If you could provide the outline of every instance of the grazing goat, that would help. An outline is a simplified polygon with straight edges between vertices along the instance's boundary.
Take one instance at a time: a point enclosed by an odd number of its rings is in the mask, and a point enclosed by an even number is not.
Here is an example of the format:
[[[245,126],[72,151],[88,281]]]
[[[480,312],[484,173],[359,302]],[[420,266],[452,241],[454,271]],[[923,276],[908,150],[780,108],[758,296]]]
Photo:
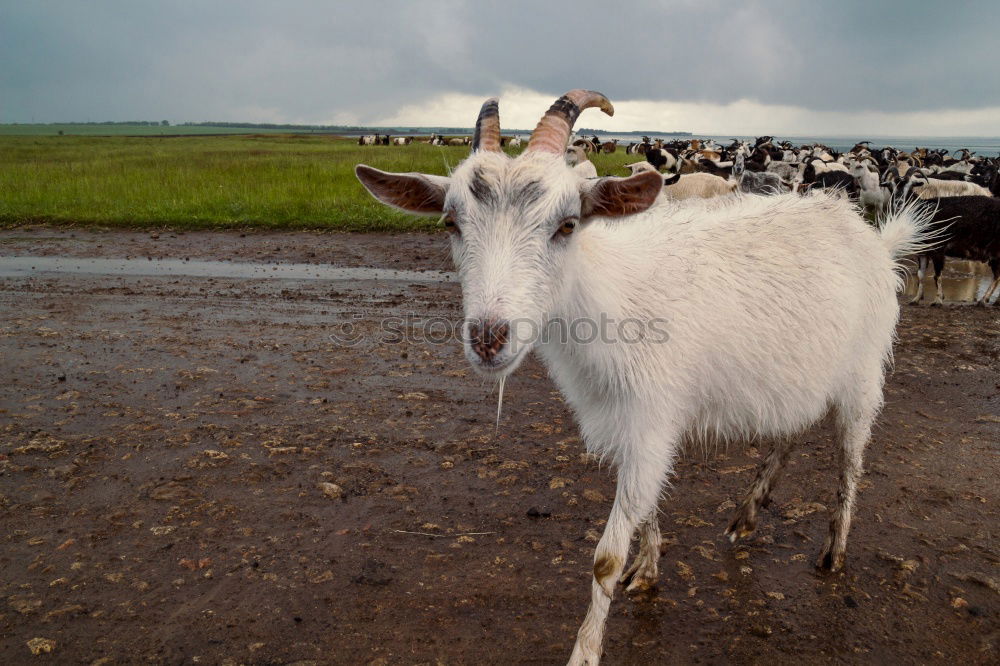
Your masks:
[[[575,173],[582,178],[595,178],[598,176],[595,165],[589,161],[586,151],[582,147],[576,146],[568,146],[565,152],[565,159],[568,166],[572,167]]]
[[[931,173],[925,175],[931,178],[943,180],[967,181],[971,181],[972,174],[959,171],[948,170],[942,167],[931,167]]]
[[[813,181],[805,180],[813,187],[825,189],[842,191],[852,196],[857,195],[858,191],[858,187],[854,178],[848,173],[840,171],[828,171],[817,175]]]
[[[623,168],[629,169],[632,175],[643,172],[655,172],[657,171],[656,167],[647,161],[634,162],[636,163],[625,164]]]
[[[731,194],[736,191],[738,183],[712,174],[704,173],[694,173],[680,176],[678,181],[672,183],[665,181],[663,192],[664,196],[669,199],[678,200],[697,198],[711,198]]]
[[[738,184],[741,191],[747,193],[769,195],[783,193],[789,191],[790,187],[775,173],[765,172],[743,171],[739,176]]]
[[[919,199],[934,199],[944,197],[985,196],[989,197],[993,194],[987,189],[974,183],[963,181],[958,181],[929,178],[921,173],[911,171],[900,189],[900,196],[905,200],[912,193]]]
[[[644,152],[645,161],[653,165],[656,170],[671,170],[679,166],[679,158],[670,150],[662,148],[649,148]]]
[[[662,180],[658,172],[583,181],[563,160],[571,128],[582,110],[597,106],[611,116],[614,107],[601,93],[574,89],[555,102],[538,123],[524,152],[514,159],[499,151],[498,101],[490,99],[481,108],[471,155],[448,176],[388,173],[360,164],[355,173],[367,189],[382,202],[410,212],[444,216],[463,293],[465,357],[479,373],[502,382],[536,349],[577,419],[587,449],[612,464],[617,473],[616,497],[595,553],[590,604],[568,663],[597,665],[610,604],[619,580],[633,591],[656,583],[661,541],[656,506],[685,442],[754,438],[772,438],[775,444],[727,532],[733,539],[750,534],[794,437],[832,411],[836,427],[840,478],[836,506],[817,565],[828,570],[842,569],[865,445],[882,402],[882,385],[898,316],[899,257],[922,249],[924,220],[911,206],[890,215],[879,230],[869,227],[849,202],[824,194],[732,197],[725,201],[658,202]],[[631,326],[618,336],[536,335],[558,326],[609,320]],[[636,560],[626,568],[631,538],[638,528],[641,538]]]
[[[580,177],[585,179],[596,178],[598,177],[598,173],[594,164],[588,160],[580,163],[573,167],[574,172]]]
[[[587,152],[584,147],[577,145],[571,145],[566,148],[565,153],[565,159],[568,166],[572,167],[589,160]]]
[[[803,178],[803,172],[805,165],[801,163],[781,161],[771,161],[766,168],[766,172],[777,174],[783,181],[791,183],[801,183]]]
[[[929,260],[933,263],[936,297],[932,304],[940,307],[943,303],[943,292],[941,278],[946,256],[985,262],[991,267],[993,280],[976,304],[982,306],[987,305],[992,295],[1000,285],[1000,200],[990,196],[959,196],[939,198],[936,202],[936,208],[930,204],[925,204],[933,213],[933,220],[940,228],[941,243],[919,256],[917,293],[909,304],[918,304],[923,296],[923,282]]]
[[[835,162],[825,162],[817,158],[813,158],[808,160],[803,171],[803,180],[807,183],[815,182],[822,175],[828,173],[847,173],[848,169],[846,165]]]

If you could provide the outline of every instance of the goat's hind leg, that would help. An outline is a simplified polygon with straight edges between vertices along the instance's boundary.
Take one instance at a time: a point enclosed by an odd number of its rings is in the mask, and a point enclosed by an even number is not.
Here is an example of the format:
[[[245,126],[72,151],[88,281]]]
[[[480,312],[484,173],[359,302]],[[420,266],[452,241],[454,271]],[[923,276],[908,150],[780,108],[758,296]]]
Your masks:
[[[832,511],[829,533],[817,562],[817,567],[831,571],[838,571],[844,566],[847,539],[851,524],[858,483],[862,475],[863,454],[870,437],[872,424],[881,405],[881,381],[870,383],[867,390],[859,392],[850,403],[837,405],[835,423],[840,471],[836,506]]]
[[[934,270],[934,278],[936,289],[936,295],[935,299],[930,305],[940,307],[944,305],[943,296],[943,284],[941,275],[945,264],[945,256],[942,254],[937,254],[932,257],[932,261]]]
[[[924,291],[924,287],[923,285],[928,264],[928,258],[925,254],[918,257],[917,282],[917,291],[915,297],[909,301],[910,306],[919,304],[923,296]]]
[[[725,534],[733,543],[738,538],[743,538],[752,534],[756,527],[758,512],[762,507],[766,507],[770,499],[770,494],[782,469],[786,463],[794,443],[790,440],[781,440],[775,443],[758,469],[756,477],[750,489],[739,506],[734,517]]]
[[[654,587],[658,580],[658,561],[660,557],[661,538],[657,513],[655,509],[640,527],[640,542],[638,551],[631,565],[620,577],[620,582],[626,586],[626,592],[644,591]]]
[[[992,296],[1000,285],[1000,259],[992,259],[989,263],[992,272],[993,280],[989,286],[984,292],[982,296],[977,303],[978,306],[987,306],[989,303]],[[995,303],[1000,304],[1000,299],[999,297]]]

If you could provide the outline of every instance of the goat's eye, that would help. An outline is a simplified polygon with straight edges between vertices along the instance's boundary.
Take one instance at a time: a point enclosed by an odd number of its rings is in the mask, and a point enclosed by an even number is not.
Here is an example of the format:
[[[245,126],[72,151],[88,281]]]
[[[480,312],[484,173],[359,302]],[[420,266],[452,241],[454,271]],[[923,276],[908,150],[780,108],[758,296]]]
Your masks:
[[[567,236],[573,233],[579,218],[573,217],[568,217],[563,219],[557,232],[557,235],[562,236]]]
[[[459,233],[458,227],[455,221],[454,214],[449,213],[442,216],[442,223],[447,231],[454,233]]]

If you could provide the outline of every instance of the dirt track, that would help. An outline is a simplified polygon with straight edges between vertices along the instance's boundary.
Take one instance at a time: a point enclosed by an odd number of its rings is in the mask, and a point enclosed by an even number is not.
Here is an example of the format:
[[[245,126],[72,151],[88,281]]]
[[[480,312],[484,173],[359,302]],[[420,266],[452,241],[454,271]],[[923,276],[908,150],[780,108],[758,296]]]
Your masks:
[[[609,472],[586,458],[567,410],[541,367],[531,360],[509,381],[498,435],[494,433],[495,394],[467,368],[457,344],[379,341],[378,319],[410,313],[459,317],[458,285],[396,281],[259,280],[42,274],[0,279],[0,507],[2,588],[0,663],[275,663],[563,663],[588,601],[592,551],[614,492]],[[721,535],[765,445],[686,456],[661,515],[664,539],[660,586],[645,597],[615,599],[605,644],[605,663],[996,663],[1000,657],[1000,482],[1000,308],[904,308],[885,408],[870,448],[845,574],[819,575],[811,565],[824,537],[836,483],[828,429],[806,432],[754,536],[734,548]],[[41,229],[0,232],[0,255],[148,257],[294,262],[427,270],[449,269],[443,237],[382,235],[102,233]],[[347,321],[367,334],[367,343],[345,348],[328,337]]]

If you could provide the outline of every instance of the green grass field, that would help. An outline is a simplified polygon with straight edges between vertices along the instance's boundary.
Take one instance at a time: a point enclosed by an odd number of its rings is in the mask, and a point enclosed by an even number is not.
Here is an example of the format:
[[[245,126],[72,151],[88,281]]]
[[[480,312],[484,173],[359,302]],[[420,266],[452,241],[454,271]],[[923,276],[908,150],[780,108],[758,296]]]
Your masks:
[[[438,219],[406,215],[379,204],[365,192],[352,173],[355,165],[362,162],[385,170],[444,174],[468,155],[468,147],[439,147],[415,143],[408,146],[358,146],[356,140],[314,136],[276,135],[159,138],[147,137],[0,137],[0,224],[8,226],[32,223],[74,224],[122,227],[325,229],[356,231],[435,229]],[[600,174],[626,175],[620,165],[637,159],[621,150],[614,154],[593,157]]]
[[[109,125],[99,124],[68,123],[64,124],[0,124],[0,136],[165,136],[230,134],[289,133],[287,129],[220,127],[222,126],[202,126],[188,125],[166,126],[131,124],[113,124]]]

